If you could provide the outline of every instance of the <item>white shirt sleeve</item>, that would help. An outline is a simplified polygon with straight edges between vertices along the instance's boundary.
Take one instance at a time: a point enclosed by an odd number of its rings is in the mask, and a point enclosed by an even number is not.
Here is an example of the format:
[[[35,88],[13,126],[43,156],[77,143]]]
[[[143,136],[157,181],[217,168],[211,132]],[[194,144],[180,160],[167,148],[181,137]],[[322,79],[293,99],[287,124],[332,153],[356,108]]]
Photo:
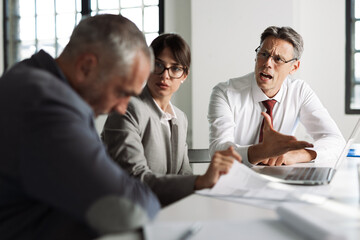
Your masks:
[[[247,154],[249,145],[243,146],[235,143],[234,135],[236,124],[234,120],[234,115],[227,97],[225,93],[226,89],[221,87],[223,86],[218,84],[213,90],[210,98],[210,102],[208,112],[208,119],[210,126],[210,135],[209,139],[210,143],[209,149],[211,157],[216,151],[228,149],[227,148],[231,146],[241,155],[243,163],[249,165]]]
[[[317,154],[316,161],[321,162],[326,161],[330,159],[337,159],[339,156],[345,144],[345,141],[341,133],[336,124],[326,109],[322,104],[319,99],[309,86],[305,82],[303,86],[303,90],[300,97],[304,100],[303,101],[299,114],[300,121],[304,126],[307,132],[314,140],[314,149]]]

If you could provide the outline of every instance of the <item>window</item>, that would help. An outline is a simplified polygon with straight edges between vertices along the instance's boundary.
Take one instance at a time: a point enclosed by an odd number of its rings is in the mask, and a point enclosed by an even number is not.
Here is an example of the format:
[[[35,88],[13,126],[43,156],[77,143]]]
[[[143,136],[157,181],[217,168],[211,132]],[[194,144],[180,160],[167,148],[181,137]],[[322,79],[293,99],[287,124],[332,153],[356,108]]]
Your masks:
[[[345,108],[347,114],[360,114],[360,0],[346,0],[346,97],[345,102],[346,104]]]
[[[148,44],[163,31],[163,0],[4,0],[4,13],[5,21],[4,30],[5,34],[4,49],[6,49],[4,55],[5,69],[15,63],[30,56],[42,48],[55,58],[60,54],[67,43],[74,27],[76,26],[83,16],[108,13],[115,14],[121,14],[131,20],[144,32]]]

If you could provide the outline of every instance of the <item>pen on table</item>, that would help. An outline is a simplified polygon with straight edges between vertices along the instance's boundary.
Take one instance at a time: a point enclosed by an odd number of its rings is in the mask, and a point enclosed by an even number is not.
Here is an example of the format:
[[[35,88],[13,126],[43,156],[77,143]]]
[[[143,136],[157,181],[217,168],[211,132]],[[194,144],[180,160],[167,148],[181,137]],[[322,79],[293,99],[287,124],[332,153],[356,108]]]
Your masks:
[[[193,224],[180,236],[179,240],[187,240],[191,238],[197,233],[201,230],[202,226],[202,224],[198,222],[197,222]]]

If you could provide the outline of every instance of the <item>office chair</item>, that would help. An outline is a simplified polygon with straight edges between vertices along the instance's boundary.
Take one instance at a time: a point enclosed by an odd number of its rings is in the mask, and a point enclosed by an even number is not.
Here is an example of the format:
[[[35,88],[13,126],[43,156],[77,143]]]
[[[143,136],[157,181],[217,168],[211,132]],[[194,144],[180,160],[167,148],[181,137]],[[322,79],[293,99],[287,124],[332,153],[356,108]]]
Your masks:
[[[188,149],[188,155],[190,164],[197,163],[210,163],[211,161],[209,154],[209,149]]]

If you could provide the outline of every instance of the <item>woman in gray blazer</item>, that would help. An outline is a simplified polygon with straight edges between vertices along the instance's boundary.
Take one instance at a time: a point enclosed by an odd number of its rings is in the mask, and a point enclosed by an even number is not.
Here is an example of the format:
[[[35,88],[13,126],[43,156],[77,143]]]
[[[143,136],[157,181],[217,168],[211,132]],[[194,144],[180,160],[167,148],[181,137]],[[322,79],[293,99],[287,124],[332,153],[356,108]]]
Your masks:
[[[190,49],[187,43],[177,34],[162,34],[151,43],[155,58],[154,71],[150,74],[147,84],[140,96],[134,97],[130,100],[126,114],[122,115],[115,113],[108,115],[102,134],[102,138],[112,158],[133,176],[148,184],[158,197],[162,205],[166,205],[190,194],[195,190],[214,186],[221,173],[226,173],[232,164],[234,157],[240,161],[240,156],[232,148],[215,154],[207,172],[201,176],[192,175],[187,152],[186,138],[188,121],[185,114],[171,103],[171,97],[188,77],[191,59]]]

